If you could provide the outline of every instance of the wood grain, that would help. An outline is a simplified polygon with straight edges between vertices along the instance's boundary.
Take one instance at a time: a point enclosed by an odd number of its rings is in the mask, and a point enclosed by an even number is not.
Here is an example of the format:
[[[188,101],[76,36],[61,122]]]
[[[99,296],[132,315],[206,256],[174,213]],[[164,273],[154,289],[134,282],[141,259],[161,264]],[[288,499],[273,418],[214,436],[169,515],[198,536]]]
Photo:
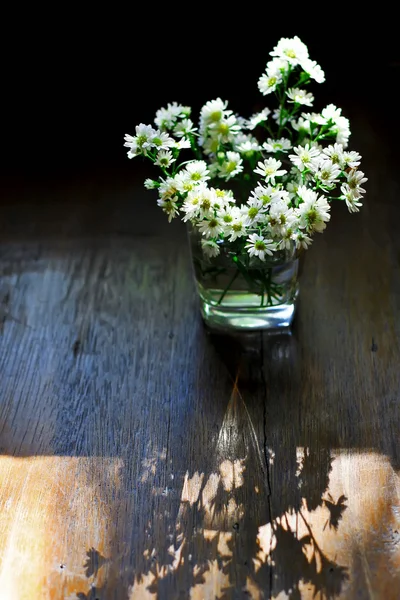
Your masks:
[[[6,189],[2,198],[0,269],[0,600],[87,600],[272,598],[282,600],[321,598],[398,600],[400,596],[400,393],[400,208],[391,159],[372,148],[379,138],[364,126],[367,118],[360,111],[357,146],[369,176],[367,203],[361,214],[350,216],[339,206],[325,234],[316,239],[304,262],[299,309],[292,335],[270,336],[258,333],[231,337],[212,334],[202,326],[194,289],[185,231],[179,222],[169,225],[136,179],[112,173],[80,180]]]

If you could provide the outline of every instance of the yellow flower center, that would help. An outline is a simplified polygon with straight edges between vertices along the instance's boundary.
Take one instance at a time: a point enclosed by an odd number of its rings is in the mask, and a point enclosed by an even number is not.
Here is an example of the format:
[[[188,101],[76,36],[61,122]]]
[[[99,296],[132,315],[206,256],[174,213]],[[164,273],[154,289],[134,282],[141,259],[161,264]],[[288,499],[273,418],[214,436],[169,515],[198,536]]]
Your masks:
[[[309,225],[313,225],[317,220],[317,212],[315,209],[311,209],[306,213],[305,218]]]
[[[210,114],[210,120],[214,122],[218,122],[221,119],[222,115],[221,111],[214,111],[214,112]]]
[[[147,136],[145,135],[141,135],[137,137],[137,143],[140,148],[147,140]]]
[[[218,132],[222,135],[226,135],[228,132],[229,134],[229,126],[225,123],[220,123],[218,127]]]

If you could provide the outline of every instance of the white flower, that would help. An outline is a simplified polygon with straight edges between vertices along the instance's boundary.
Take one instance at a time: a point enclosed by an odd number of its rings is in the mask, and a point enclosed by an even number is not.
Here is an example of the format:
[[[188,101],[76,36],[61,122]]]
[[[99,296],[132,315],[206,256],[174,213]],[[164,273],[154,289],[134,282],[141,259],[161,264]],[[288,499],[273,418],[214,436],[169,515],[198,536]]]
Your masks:
[[[269,108],[266,107],[261,111],[252,115],[249,119],[250,120],[246,121],[245,125],[249,130],[253,130],[254,129],[260,124],[266,121],[267,121],[268,117],[271,112]]]
[[[284,169],[280,169],[282,162],[273,158],[268,158],[262,162],[258,162],[257,167],[254,171],[257,174],[259,174],[264,177],[267,183],[270,182],[274,185],[275,183],[275,178],[284,175],[287,171]]]
[[[190,112],[190,108],[180,105],[175,102],[167,104],[167,108],[162,108],[157,111],[155,120],[154,121],[157,127],[161,130],[172,129],[176,122],[179,117],[189,116]]]
[[[190,140],[185,138],[183,138],[177,141],[176,140],[174,147],[178,149],[190,148]]]
[[[233,222],[228,226],[226,230],[229,237],[229,241],[232,242],[241,237],[247,235],[247,230],[245,226],[244,220],[244,216],[235,212],[235,216]]]
[[[128,158],[132,159],[133,158],[139,154],[140,154],[140,149],[138,152],[138,148],[137,139],[129,134],[125,134],[124,139],[125,139],[124,146],[130,148],[127,154]]]
[[[184,169],[177,173],[174,178],[176,190],[183,194],[191,191],[199,185],[199,182],[191,178],[190,173],[188,173],[186,169]]]
[[[149,178],[147,178],[144,182],[144,187],[149,190],[152,189],[156,189],[158,186],[158,182]]]
[[[245,155],[246,157],[250,157],[256,152],[260,151],[261,147],[258,141],[254,139],[248,137],[239,143],[236,142],[236,149],[241,155]]]
[[[230,230],[229,229],[233,222],[234,222],[235,216],[241,215],[239,207],[226,205],[216,210],[217,215],[220,220],[225,232]]]
[[[245,219],[245,226],[252,226],[256,224],[264,219],[264,207],[262,201],[254,197],[250,197],[245,205],[241,209],[243,215]]]
[[[295,233],[290,225],[286,226],[281,227],[281,233],[280,231],[281,238],[277,245],[277,249],[283,250],[288,249],[286,250],[290,250],[293,248],[293,244],[294,238]]]
[[[131,158],[141,154],[146,155],[152,143],[152,139],[157,132],[151,125],[146,125],[142,123],[135,127],[136,136],[131,136],[128,134],[125,135],[125,141],[124,146],[129,147],[131,149],[128,153],[128,157]]]
[[[331,186],[339,181],[338,177],[341,173],[341,169],[329,159],[325,159],[319,163],[318,169],[315,173],[314,177],[320,181],[325,186]]]
[[[173,133],[178,137],[189,136],[189,134],[194,134],[197,130],[197,129],[194,125],[194,124],[191,120],[191,119],[186,118],[176,124],[173,130]]]
[[[343,145],[344,149],[346,147],[350,136],[350,127],[349,120],[345,117],[341,115],[341,109],[332,104],[330,104],[322,110],[319,120],[314,122],[325,125],[331,122],[331,132],[336,135],[336,142]]]
[[[239,153],[230,151],[226,152],[226,160],[220,165],[218,169],[220,178],[227,180],[237,175],[243,171],[243,161]]]
[[[302,231],[298,231],[293,235],[293,239],[295,242],[296,248],[298,249],[302,248],[306,249],[310,246],[312,242],[312,238],[303,232]]]
[[[270,185],[267,186],[259,185],[252,191],[249,200],[253,197],[259,202],[261,202],[262,206],[266,208],[274,201],[281,199],[280,192],[274,187]]]
[[[209,160],[212,161],[215,157],[218,151],[220,144],[218,137],[214,136],[207,135],[206,137],[200,136],[199,139],[199,144],[202,148],[202,150],[205,155],[210,157]],[[211,172],[214,166],[212,162],[209,167]]]
[[[170,198],[176,194],[178,190],[177,189],[175,178],[169,177],[165,180],[162,180],[159,187],[159,195],[163,198],[165,199]]]
[[[266,68],[266,72],[271,73],[269,74],[275,73],[280,76],[283,76],[288,70],[289,66],[289,62],[286,58],[282,57],[275,57],[267,63]]]
[[[286,93],[289,99],[289,102],[295,103],[307,106],[312,106],[314,100],[314,96],[310,93],[308,93],[304,90],[299,88],[290,88]]]
[[[301,171],[305,169],[309,169],[314,170],[318,167],[318,160],[317,160],[320,155],[320,151],[315,147],[311,147],[308,143],[304,146],[298,146],[293,148],[295,154],[290,154],[289,158],[294,165]]]
[[[317,193],[313,190],[303,184],[301,184],[300,186],[299,184],[297,191],[297,196],[303,201],[301,202],[306,202],[314,200],[317,198]]]
[[[171,151],[167,150],[160,150],[157,155],[157,157],[155,163],[157,165],[164,168],[168,168],[176,159],[173,156]]]
[[[272,114],[272,118],[278,123],[280,123],[282,119],[281,111],[278,109],[274,109],[273,113]],[[286,121],[284,118],[283,122],[285,123]]]
[[[352,151],[345,151],[343,152],[342,161],[342,165],[344,169],[347,167],[354,168],[358,167],[360,164],[361,160],[361,156],[358,152]]]
[[[362,206],[361,199],[360,195],[354,192],[347,184],[343,184],[340,189],[342,193],[341,199],[342,197],[346,202],[347,207],[350,213],[359,212],[359,208]]]
[[[309,120],[304,118],[305,117],[300,117],[297,121],[293,119],[291,122],[292,128],[301,133],[310,134],[311,132],[310,126],[310,122]]]
[[[308,189],[307,198],[297,209],[300,222],[299,227],[306,229],[307,233],[321,232],[326,228],[326,224],[330,219],[330,213],[329,215],[330,206],[324,196],[318,197],[317,193]]]
[[[216,122],[210,123],[208,127],[209,133],[211,136],[215,136],[219,142],[226,143],[232,142],[237,134],[241,131],[241,126],[234,115],[229,115]]]
[[[157,203],[168,216],[168,221],[171,222],[174,217],[178,214],[178,208],[176,203],[178,199],[176,196],[168,199],[160,198],[157,201]]]
[[[195,218],[199,219],[210,218],[214,215],[214,204],[218,201],[214,190],[207,187],[206,183],[201,183],[195,186],[194,189],[188,192],[186,199],[182,206],[182,210],[185,214],[184,221],[191,220],[191,221]]]
[[[287,230],[291,227],[293,222],[298,219],[297,215],[291,207],[290,209],[285,201],[280,200],[272,204],[270,210],[267,221],[270,228],[272,232],[275,236],[280,235],[284,235]]]
[[[272,239],[268,239],[258,234],[254,233],[249,235],[247,242],[248,242],[245,246],[250,256],[256,256],[260,258],[260,260],[265,261],[265,254],[272,255],[276,247]]]
[[[290,200],[290,195],[288,191],[280,188],[278,189],[275,188],[276,194],[273,194],[271,198],[271,203],[272,205],[276,203],[277,202],[283,202],[288,206],[289,206]]]
[[[214,204],[216,201],[216,196],[214,190],[206,187],[206,185],[200,185],[199,188],[201,191],[199,209],[199,219],[208,218],[212,218],[214,211]]]
[[[225,189],[213,188],[214,196],[214,201],[213,205],[214,209],[218,211],[218,210],[226,207],[230,205],[234,206],[235,202],[232,191]]]
[[[196,187],[187,194],[186,199],[181,208],[181,211],[186,215],[182,218],[185,222],[199,216],[200,212],[201,205],[203,197],[203,189],[201,185]]]
[[[344,163],[343,144],[334,143],[336,144],[330,145],[322,150],[322,152],[325,156],[331,160],[331,162],[340,166],[343,167]]]
[[[219,234],[223,232],[223,227],[220,219],[214,216],[209,219],[205,219],[201,221],[197,225],[199,230],[206,238],[210,238],[210,237],[214,238],[218,237]]]
[[[337,107],[333,104],[329,104],[321,111],[321,115],[326,119],[326,121],[332,120],[335,124],[341,115],[341,109]]]
[[[317,83],[321,83],[325,81],[325,74],[321,67],[314,61],[306,58],[301,61],[301,68],[309,75],[311,79],[315,80]]]
[[[206,257],[211,258],[218,256],[220,253],[220,249],[217,243],[213,240],[206,239],[202,239],[201,242],[202,251]]]
[[[287,152],[292,147],[289,139],[283,137],[276,140],[271,138],[267,138],[267,142],[262,145],[262,148],[268,152],[274,153],[279,152]]]
[[[280,68],[276,65],[270,63],[267,66],[267,71],[261,75],[258,81],[258,87],[260,92],[264,95],[266,95],[275,91],[277,86],[282,82],[283,76]]]
[[[356,169],[352,169],[347,175],[347,183],[349,187],[353,192],[354,194],[359,196],[367,191],[360,186],[367,181],[369,180],[364,177],[364,173]]]
[[[278,58],[282,58],[290,62],[293,66],[298,64],[308,58],[308,49],[306,45],[296,36],[292,38],[281,38],[278,43],[275,47],[270,53],[271,56],[277,56]]]
[[[223,101],[219,98],[207,102],[202,108],[200,114],[200,122],[206,124],[220,121],[226,111],[228,105],[228,101]],[[227,111],[230,113],[232,111]]]
[[[276,88],[279,83],[281,83],[282,78],[278,79],[279,78],[275,75],[262,74],[258,82],[258,87],[260,91],[263,95],[266,95],[273,92]]]
[[[336,141],[342,144],[344,148],[347,148],[348,142],[350,135],[350,127],[349,120],[344,117],[340,117],[335,124],[331,129],[331,131],[336,132]]]
[[[289,194],[289,198],[290,200],[294,198],[298,195],[298,189],[302,182],[301,178],[297,179],[294,179],[287,183],[286,188]]]
[[[195,182],[204,182],[210,179],[207,164],[205,161],[199,160],[194,161],[190,162],[186,165],[186,171],[190,179]]]
[[[328,119],[326,119],[321,113],[317,113],[313,112],[315,113],[302,113],[302,118],[303,118],[311,123],[323,126],[327,124],[328,123]]]
[[[154,147],[160,150],[166,150],[170,148],[175,146],[175,140],[166,132],[161,132],[160,130],[156,130],[152,135],[149,140],[150,147]]]

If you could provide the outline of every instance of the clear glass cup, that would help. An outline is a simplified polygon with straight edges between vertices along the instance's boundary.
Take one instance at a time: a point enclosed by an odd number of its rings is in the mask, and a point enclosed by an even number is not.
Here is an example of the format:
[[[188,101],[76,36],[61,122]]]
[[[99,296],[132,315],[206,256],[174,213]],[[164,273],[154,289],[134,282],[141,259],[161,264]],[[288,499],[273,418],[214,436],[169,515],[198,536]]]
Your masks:
[[[201,313],[206,325],[213,329],[232,330],[258,330],[290,328],[294,318],[299,291],[299,253],[294,244],[291,248],[276,252],[263,261],[258,258],[238,253],[239,246],[225,241],[220,242],[220,254],[216,257],[208,258],[204,255],[201,245],[202,234],[189,223],[187,227],[195,282],[199,296]]]

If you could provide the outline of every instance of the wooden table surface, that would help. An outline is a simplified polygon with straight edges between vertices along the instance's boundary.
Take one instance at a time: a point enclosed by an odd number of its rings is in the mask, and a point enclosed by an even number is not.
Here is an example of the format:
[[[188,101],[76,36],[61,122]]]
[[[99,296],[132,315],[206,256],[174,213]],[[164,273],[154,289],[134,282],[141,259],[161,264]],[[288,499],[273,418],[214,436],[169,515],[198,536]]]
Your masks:
[[[354,216],[335,204],[327,231],[316,238],[304,261],[298,312],[291,335],[270,336],[264,333],[227,337],[208,333],[202,325],[193,283],[185,230],[181,221],[169,224],[133,167],[41,182],[8,181],[2,188],[0,232],[0,600],[266,599],[400,599],[400,202],[398,163],[364,117],[357,114],[352,144],[361,154],[368,181],[364,209]]]

